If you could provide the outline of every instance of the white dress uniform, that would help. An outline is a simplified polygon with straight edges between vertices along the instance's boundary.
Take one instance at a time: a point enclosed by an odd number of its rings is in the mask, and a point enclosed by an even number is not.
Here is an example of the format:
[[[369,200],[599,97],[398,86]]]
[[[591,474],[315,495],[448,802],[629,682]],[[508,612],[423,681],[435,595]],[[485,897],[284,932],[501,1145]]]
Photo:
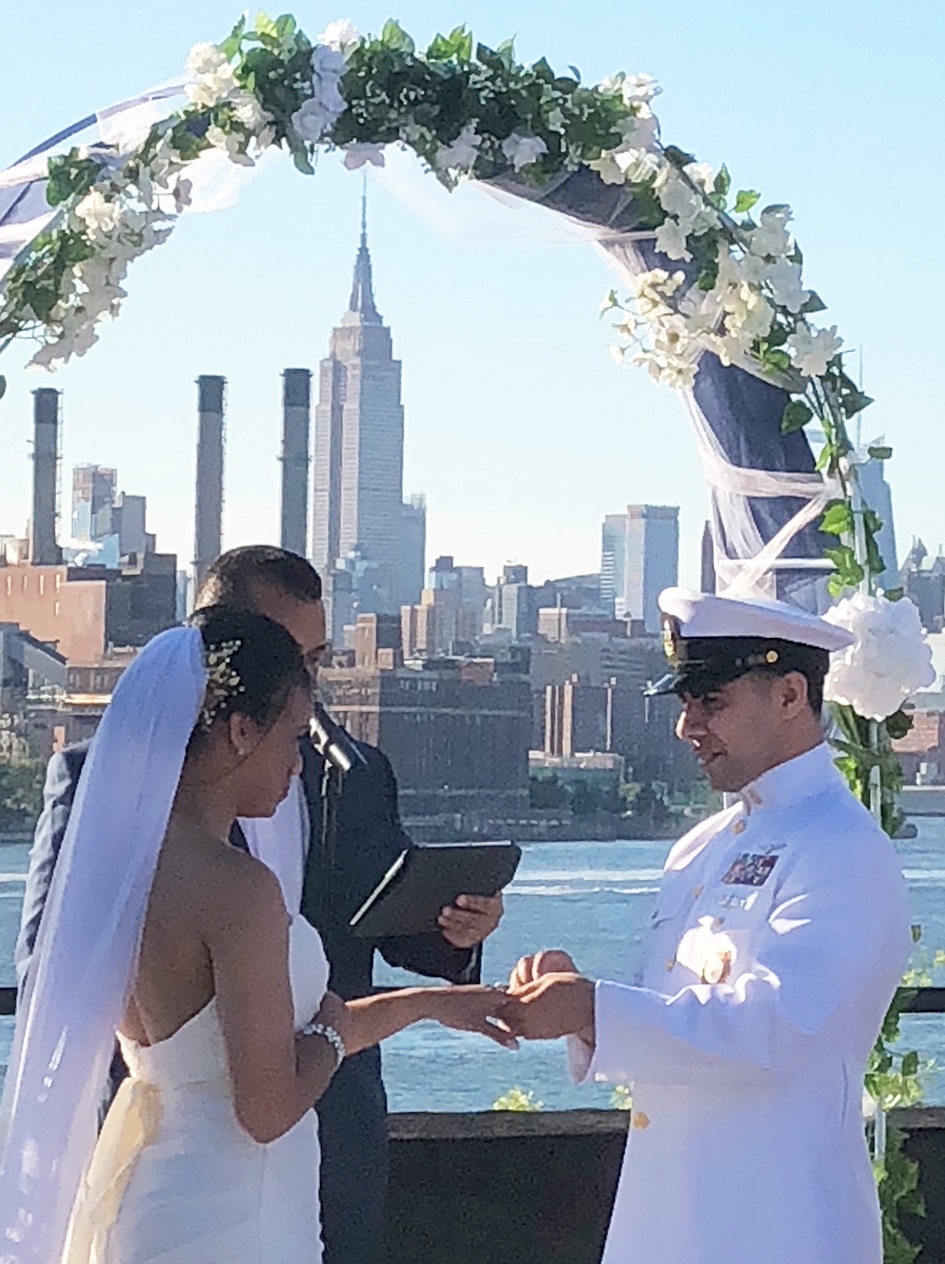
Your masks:
[[[738,803],[695,828],[671,849],[649,935],[640,987],[599,981],[595,993],[596,1049],[571,1038],[572,1072],[576,1078],[596,1077],[634,1086],[631,1126],[603,1264],[880,1264],[882,1256],[878,1203],[861,1117],[862,1083],[866,1061],[911,950],[910,917],[904,880],[894,846],[844,784],[826,744],[772,769],[742,791]]]

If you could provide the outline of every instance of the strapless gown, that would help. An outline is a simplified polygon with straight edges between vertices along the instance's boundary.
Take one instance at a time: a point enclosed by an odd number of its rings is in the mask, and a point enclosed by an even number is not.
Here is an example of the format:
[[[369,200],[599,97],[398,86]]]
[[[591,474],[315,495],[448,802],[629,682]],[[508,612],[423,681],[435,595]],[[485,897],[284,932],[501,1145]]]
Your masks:
[[[119,1036],[130,1074],[119,1090],[106,1119],[76,1205],[63,1264],[317,1264],[322,1258],[318,1197],[319,1151],[316,1114],[311,1110],[285,1134],[270,1144],[255,1143],[236,1119],[220,1020],[215,998],[168,1039],[148,1047]],[[326,991],[329,970],[318,933],[302,917],[295,917],[290,928],[290,972],[297,1030],[311,1020]]]

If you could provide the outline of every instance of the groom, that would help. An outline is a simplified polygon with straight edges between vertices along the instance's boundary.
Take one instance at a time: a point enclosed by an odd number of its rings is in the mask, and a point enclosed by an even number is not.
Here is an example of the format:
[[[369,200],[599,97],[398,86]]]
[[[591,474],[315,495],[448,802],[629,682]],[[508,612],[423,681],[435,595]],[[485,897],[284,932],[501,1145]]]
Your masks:
[[[880,1213],[861,1120],[862,1081],[867,1059],[910,952],[909,908],[901,868],[892,843],[839,777],[825,739],[820,709],[830,653],[853,640],[842,628],[778,603],[738,601],[671,588],[659,597],[671,673],[651,691],[676,693],[683,704],[676,733],[692,746],[713,788],[733,795],[733,806],[695,828],[670,851],[646,942],[644,968],[634,986],[582,978],[565,952],[543,953],[521,960],[512,976],[508,1022],[515,1034],[541,1040],[570,1034],[571,1070],[577,1079],[603,1078],[634,1086],[631,1124],[603,1264],[881,1264]]]
[[[290,910],[298,909],[321,933],[332,969],[329,986],[346,1000],[371,994],[374,952],[378,949],[390,964],[457,983],[479,982],[482,941],[496,928],[502,911],[501,898],[458,897],[457,907],[442,910],[439,934],[370,942],[351,935],[348,921],[403,849],[412,845],[400,825],[396,781],[388,758],[377,748],[357,743],[363,759],[340,783],[325,777],[325,762],[307,739],[302,745],[303,773],[272,821],[241,822],[232,841],[247,848],[276,870]],[[347,1059],[318,1105],[322,1154],[321,1201],[326,1264],[371,1264],[380,1259],[387,1171],[386,1103],[378,1048]],[[251,546],[226,552],[211,567],[196,604],[254,610],[282,624],[298,641],[314,684],[325,643],[325,617],[319,576],[304,558],[272,546]],[[26,978],[44,904],[88,744],[82,743],[53,756],[48,769],[42,812],[31,853],[16,960],[18,984]],[[332,837],[325,838],[323,788],[330,783],[337,789]]]

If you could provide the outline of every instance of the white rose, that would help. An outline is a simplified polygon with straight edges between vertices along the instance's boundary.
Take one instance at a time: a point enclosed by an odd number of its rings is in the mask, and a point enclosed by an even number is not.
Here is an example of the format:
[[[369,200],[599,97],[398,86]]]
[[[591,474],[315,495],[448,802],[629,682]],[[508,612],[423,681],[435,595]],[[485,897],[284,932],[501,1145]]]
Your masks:
[[[538,137],[522,135],[518,133],[512,133],[501,145],[503,154],[511,163],[515,172],[521,171],[524,167],[534,164],[540,156],[547,153],[547,146],[545,141]]]
[[[931,652],[922,629],[917,608],[908,598],[893,603],[882,595],[870,596],[858,593],[839,602],[823,616],[826,620],[851,632],[857,639],[849,648],[833,655],[825,686],[825,697],[828,701],[851,706],[860,716],[881,721],[894,713],[918,690],[932,686],[936,679]]]

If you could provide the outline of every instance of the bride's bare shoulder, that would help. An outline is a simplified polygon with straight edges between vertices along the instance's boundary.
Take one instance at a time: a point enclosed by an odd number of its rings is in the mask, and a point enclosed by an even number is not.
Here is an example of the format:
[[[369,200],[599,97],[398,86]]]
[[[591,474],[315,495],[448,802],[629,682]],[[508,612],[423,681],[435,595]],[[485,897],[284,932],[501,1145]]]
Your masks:
[[[175,907],[188,906],[205,926],[223,931],[235,925],[257,924],[261,919],[283,921],[287,915],[278,879],[268,867],[244,851],[195,834],[188,824],[169,833],[159,875],[160,886]]]
[[[213,887],[214,903],[220,915],[253,918],[263,916],[284,919],[287,915],[280,885],[274,873],[263,863],[247,853],[233,847],[220,848],[213,861],[216,871]]]

